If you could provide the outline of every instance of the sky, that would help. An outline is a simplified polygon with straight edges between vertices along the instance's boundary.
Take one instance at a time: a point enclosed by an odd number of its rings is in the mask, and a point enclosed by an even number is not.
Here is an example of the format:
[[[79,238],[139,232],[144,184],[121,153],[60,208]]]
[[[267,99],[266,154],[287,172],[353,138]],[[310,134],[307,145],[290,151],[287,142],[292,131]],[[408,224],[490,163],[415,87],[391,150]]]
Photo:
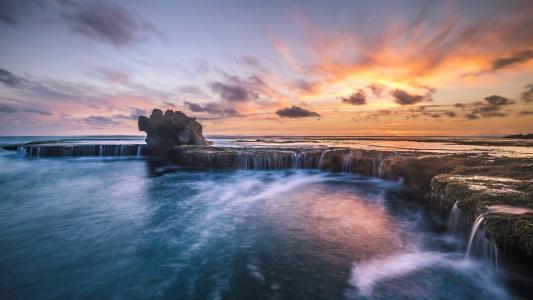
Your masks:
[[[0,0],[0,135],[69,135],[138,134],[137,117],[150,114],[153,108],[180,110],[202,122],[205,134],[230,135],[498,135],[533,132],[533,0],[436,1],[146,1]]]

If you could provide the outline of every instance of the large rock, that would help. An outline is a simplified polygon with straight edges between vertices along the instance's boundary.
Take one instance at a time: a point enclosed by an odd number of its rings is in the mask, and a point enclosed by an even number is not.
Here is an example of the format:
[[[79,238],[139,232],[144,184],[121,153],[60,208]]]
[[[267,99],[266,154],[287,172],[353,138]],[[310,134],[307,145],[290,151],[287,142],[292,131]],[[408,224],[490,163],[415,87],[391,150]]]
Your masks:
[[[185,145],[195,145],[204,146],[208,145],[202,133],[202,126],[195,118],[189,117],[180,111],[167,110],[165,113],[158,109],[154,109],[150,117],[140,116],[138,120],[138,126],[140,131],[145,131],[147,134],[146,142],[148,151],[154,153],[161,153],[172,149],[176,146]]]

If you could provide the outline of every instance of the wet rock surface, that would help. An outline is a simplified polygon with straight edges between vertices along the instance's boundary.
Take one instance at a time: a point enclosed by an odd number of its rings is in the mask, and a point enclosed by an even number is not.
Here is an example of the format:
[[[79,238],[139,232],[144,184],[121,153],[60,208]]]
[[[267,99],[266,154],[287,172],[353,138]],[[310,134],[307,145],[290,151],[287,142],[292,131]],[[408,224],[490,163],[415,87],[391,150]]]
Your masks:
[[[533,161],[530,157],[520,159],[501,159],[493,160],[487,159],[479,162],[475,165],[468,168],[461,166],[454,170],[449,174],[441,174],[432,178],[430,198],[444,211],[448,211],[455,203],[461,211],[461,215],[471,223],[480,216],[484,216],[484,233],[487,238],[493,241],[506,253],[520,253],[533,256]]]
[[[150,117],[140,116],[138,120],[138,127],[140,131],[145,131],[147,134],[146,142],[148,151],[154,153],[163,153],[171,149],[176,146],[185,145],[193,145],[204,146],[208,145],[202,133],[202,126],[195,118],[189,117],[179,111],[168,110],[164,113],[158,109],[154,109]]]

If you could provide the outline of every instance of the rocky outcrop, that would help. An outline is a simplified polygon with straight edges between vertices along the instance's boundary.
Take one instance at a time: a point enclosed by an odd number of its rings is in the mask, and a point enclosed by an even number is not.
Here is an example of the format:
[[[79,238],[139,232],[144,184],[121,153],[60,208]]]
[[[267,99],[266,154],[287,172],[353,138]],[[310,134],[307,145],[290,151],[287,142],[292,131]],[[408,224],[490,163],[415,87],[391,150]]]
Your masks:
[[[149,153],[165,153],[176,146],[185,145],[193,145],[204,146],[208,145],[202,133],[202,126],[195,118],[189,117],[180,111],[167,110],[165,113],[158,109],[154,109],[150,117],[140,116],[138,120],[138,126],[140,131],[145,131],[147,134],[146,142]]]
[[[430,197],[442,210],[449,211],[454,204],[461,210],[461,215],[469,224],[482,215],[483,225],[483,232],[486,238],[494,242],[506,253],[520,253],[533,256],[533,160],[529,158],[506,159],[484,160],[484,163],[469,167],[458,167],[449,174],[441,174],[431,179],[431,190]]]

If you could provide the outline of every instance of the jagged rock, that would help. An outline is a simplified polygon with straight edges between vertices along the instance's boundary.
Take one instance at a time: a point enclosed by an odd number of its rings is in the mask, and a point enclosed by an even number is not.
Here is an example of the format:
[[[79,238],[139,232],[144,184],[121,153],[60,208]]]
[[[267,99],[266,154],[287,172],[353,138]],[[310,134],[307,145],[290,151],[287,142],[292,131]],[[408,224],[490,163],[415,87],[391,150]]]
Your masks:
[[[158,109],[154,109],[150,117],[140,116],[138,120],[138,126],[140,131],[144,131],[148,134],[146,140],[148,152],[163,152],[172,149],[176,146],[185,145],[192,145],[205,146],[209,144],[202,135],[202,126],[195,118],[189,117],[180,111],[167,110],[165,113]]]

